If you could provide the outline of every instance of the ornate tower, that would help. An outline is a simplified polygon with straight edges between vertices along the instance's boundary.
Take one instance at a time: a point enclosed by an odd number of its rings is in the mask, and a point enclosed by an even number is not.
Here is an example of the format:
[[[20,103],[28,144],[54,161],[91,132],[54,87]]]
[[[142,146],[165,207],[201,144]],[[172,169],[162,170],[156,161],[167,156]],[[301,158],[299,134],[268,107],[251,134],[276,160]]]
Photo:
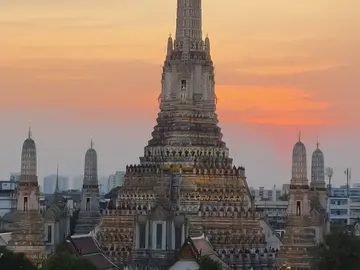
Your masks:
[[[292,159],[292,177],[290,183],[290,198],[289,202],[288,215],[305,216],[310,216],[310,207],[308,195],[309,188],[307,176],[307,164],[306,149],[305,145],[301,142],[300,133],[298,142],[294,145]]]
[[[312,155],[311,172],[311,187],[318,188],[325,188],[325,170],[324,157],[323,153],[320,149],[319,146],[319,142],[317,142],[316,148],[313,153]]]
[[[299,138],[298,142],[294,145],[293,149],[292,160],[292,173],[291,184],[294,185],[308,185],[307,172],[307,161],[306,148],[302,141],[299,133]]]
[[[8,246],[12,251],[25,253],[28,257],[36,263],[40,263],[39,260],[41,260],[45,254],[45,248],[43,239],[44,235],[43,228],[43,222],[39,207],[39,188],[37,178],[37,165],[36,146],[34,141],[31,137],[31,131],[29,127],[29,132],[28,137],[23,144],[21,158],[21,174],[17,192],[18,194],[17,205],[17,209],[15,217],[15,228]]]
[[[319,147],[319,142],[317,141],[316,149],[314,151],[312,155],[311,172],[311,181],[310,185],[312,201],[315,208],[315,204],[318,212],[325,212],[327,204],[327,193],[325,179],[325,170],[324,157],[323,153]]]
[[[253,203],[246,179],[244,167],[234,167],[219,126],[216,111],[216,102],[214,68],[210,52],[210,41],[208,37],[202,39],[201,18],[201,0],[177,0],[176,36],[174,41],[170,36],[167,42],[167,54],[164,62],[159,100],[160,109],[152,135],[140,159],[140,164],[127,166],[124,184],[119,190],[117,201],[117,210],[102,210],[102,219],[96,236],[103,250],[115,263],[131,265],[134,269],[168,269],[173,260],[175,251],[180,248],[188,236],[199,236],[205,233],[214,248],[220,253],[225,262],[240,269],[249,269],[251,265],[264,266],[273,263],[274,254],[264,252],[267,234],[262,231],[260,215],[253,211]],[[244,250],[257,246],[258,253],[243,255]]]
[[[95,228],[99,221],[99,187],[98,183],[97,162],[97,153],[93,146],[93,142],[91,139],[91,146],[87,151],[85,157],[84,176],[83,183],[81,204],[78,222],[77,223],[75,232],[78,234],[84,234],[88,233]]]
[[[288,210],[288,218],[287,218],[285,234],[278,261],[278,266],[287,265],[291,267],[291,269],[310,269],[312,257],[311,249],[316,245],[316,237],[315,232],[310,214],[310,193],[307,175],[306,150],[305,145],[301,142],[300,133],[298,142],[294,145],[292,159],[292,177],[290,181],[290,186]]]
[[[170,36],[168,42],[167,54],[163,68],[161,93],[159,98],[160,108],[156,125],[152,134],[152,138],[144,150],[144,156],[140,158],[141,164],[147,165],[164,164],[193,165],[195,161],[200,164],[232,165],[232,160],[229,156],[229,151],[222,139],[223,135],[218,125],[218,119],[215,111],[216,107],[214,68],[210,53],[210,41],[208,37],[202,40],[201,19],[201,0],[192,0],[186,1],[178,0],[177,5],[177,19],[176,38],[174,42]]]

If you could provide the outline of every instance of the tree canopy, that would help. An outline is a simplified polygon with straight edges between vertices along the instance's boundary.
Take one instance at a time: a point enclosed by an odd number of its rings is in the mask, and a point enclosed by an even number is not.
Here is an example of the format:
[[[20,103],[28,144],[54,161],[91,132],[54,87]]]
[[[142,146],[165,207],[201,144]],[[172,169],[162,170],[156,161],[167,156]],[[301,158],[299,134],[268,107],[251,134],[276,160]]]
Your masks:
[[[119,191],[121,187],[119,186],[117,187],[116,187],[112,189],[106,194],[104,196],[105,199],[116,199]]]
[[[14,253],[8,250],[4,249],[0,251],[0,269],[3,270],[37,270],[37,267],[33,265],[29,259],[27,259],[23,253]]]
[[[319,270],[345,270],[358,270],[360,263],[360,239],[354,235],[352,231],[349,231],[344,228],[340,229],[338,228],[329,234],[325,236],[325,241],[316,248],[315,253],[314,269]]]
[[[50,257],[45,264],[42,270],[65,270],[63,269],[70,270],[84,270],[82,269],[91,270],[97,270],[97,267],[94,265],[89,261],[81,257],[76,257],[76,256],[64,253],[59,253],[61,254],[56,254]]]
[[[197,260],[198,265],[199,263],[199,270],[220,270],[221,268],[218,262],[216,262],[209,257],[207,256],[200,256]]]

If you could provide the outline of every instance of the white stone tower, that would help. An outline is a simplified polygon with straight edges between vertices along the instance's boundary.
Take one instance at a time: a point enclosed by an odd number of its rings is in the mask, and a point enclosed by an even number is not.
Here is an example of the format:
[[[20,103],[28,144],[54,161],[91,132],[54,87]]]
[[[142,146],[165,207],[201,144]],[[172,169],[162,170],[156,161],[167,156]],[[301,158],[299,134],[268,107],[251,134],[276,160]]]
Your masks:
[[[312,201],[320,204],[321,207],[317,206],[318,210],[322,208],[322,211],[325,211],[327,204],[327,192],[325,180],[325,168],[324,157],[323,153],[319,147],[319,141],[317,141],[316,149],[314,151],[312,155],[311,172],[311,181],[310,186],[312,198]],[[313,203],[313,204],[315,208],[315,203]]]
[[[15,229],[12,233],[11,241],[9,243],[9,247],[12,251],[25,253],[27,257],[37,264],[40,264],[39,260],[41,260],[45,254],[45,248],[43,239],[44,235],[43,228],[43,222],[39,207],[39,188],[37,178],[37,163],[36,146],[34,141],[31,136],[31,131],[29,127],[28,138],[24,141],[22,149],[21,160],[21,172],[20,181],[17,190],[17,209],[14,222],[15,224]]]
[[[319,142],[317,142],[316,148],[313,153],[312,155],[311,172],[311,187],[318,188],[325,188],[325,168],[324,157],[323,153],[319,147]]]
[[[309,192],[309,186],[307,176],[307,165],[306,148],[302,141],[299,132],[299,138],[298,142],[294,145],[292,157],[292,177],[290,183],[289,205],[288,210],[288,215],[305,216],[310,215]]]
[[[277,266],[281,268],[282,265],[286,265],[291,266],[291,269],[302,269],[307,270],[311,269],[311,263],[313,259],[313,253],[311,252],[316,245],[316,234],[311,216],[310,195],[310,191],[307,176],[306,149],[304,144],[301,141],[300,132],[298,142],[294,145],[292,159],[292,177],[290,183],[289,197],[288,214],[286,222],[285,235],[283,239],[283,244],[278,255]]]
[[[82,191],[82,195],[80,211],[79,216],[75,230],[76,234],[83,234],[88,233],[95,228],[99,221],[100,216],[99,209],[99,186],[98,182],[97,161],[97,153],[93,146],[93,142],[91,139],[91,146],[87,151],[85,156],[84,177]]]

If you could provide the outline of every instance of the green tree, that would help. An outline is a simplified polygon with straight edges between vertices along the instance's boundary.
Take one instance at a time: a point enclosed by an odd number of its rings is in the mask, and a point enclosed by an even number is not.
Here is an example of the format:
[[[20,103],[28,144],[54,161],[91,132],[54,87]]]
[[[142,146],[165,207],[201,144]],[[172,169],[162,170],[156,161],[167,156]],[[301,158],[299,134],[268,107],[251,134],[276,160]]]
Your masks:
[[[56,254],[50,257],[45,264],[42,270],[85,270],[83,269],[90,270],[97,270],[97,267],[87,260],[82,257],[76,257],[76,256],[64,253],[59,253],[61,254]]]
[[[105,199],[116,199],[119,191],[121,187],[119,186],[117,187],[116,187],[112,189],[106,194],[104,196]]]
[[[216,262],[209,257],[207,256],[201,256],[197,259],[197,263],[199,264],[199,270],[218,270],[222,269],[219,263],[217,262]]]
[[[0,251],[0,269],[3,270],[37,270],[37,267],[33,265],[29,259],[27,259],[23,253],[14,253],[8,250],[5,250],[5,249]]]
[[[325,240],[324,243],[319,245],[315,250],[314,269],[319,270],[358,270],[360,263],[360,239],[353,234],[353,232],[348,230],[344,228],[340,229],[338,228],[329,234],[325,236]]]

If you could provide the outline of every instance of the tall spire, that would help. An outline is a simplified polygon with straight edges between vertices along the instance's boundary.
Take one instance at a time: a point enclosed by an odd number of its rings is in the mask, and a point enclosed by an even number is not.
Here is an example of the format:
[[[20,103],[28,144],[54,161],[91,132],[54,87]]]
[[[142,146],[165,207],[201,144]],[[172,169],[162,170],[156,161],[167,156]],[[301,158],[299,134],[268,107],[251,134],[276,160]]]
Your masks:
[[[160,110],[151,138],[144,150],[144,156],[139,158],[142,164],[194,164],[194,159],[198,163],[212,163],[220,165],[232,166],[232,160],[229,156],[229,150],[226,146],[218,122],[216,111],[215,77],[213,64],[210,53],[210,41],[208,37],[202,40],[202,19],[201,0],[177,0],[177,9],[176,36],[174,41],[169,36],[166,59],[164,63],[161,83]]]
[[[55,193],[58,193],[59,191],[59,173],[58,166],[57,164],[57,169],[56,182]]]
[[[29,122],[29,127],[28,134],[28,138],[31,138],[32,134],[31,129],[31,122]]]
[[[177,0],[177,9],[176,32],[176,39],[183,39],[187,37],[192,40],[202,40],[202,19],[201,0]]]
[[[319,139],[317,135],[317,138],[316,149],[319,149]]]

